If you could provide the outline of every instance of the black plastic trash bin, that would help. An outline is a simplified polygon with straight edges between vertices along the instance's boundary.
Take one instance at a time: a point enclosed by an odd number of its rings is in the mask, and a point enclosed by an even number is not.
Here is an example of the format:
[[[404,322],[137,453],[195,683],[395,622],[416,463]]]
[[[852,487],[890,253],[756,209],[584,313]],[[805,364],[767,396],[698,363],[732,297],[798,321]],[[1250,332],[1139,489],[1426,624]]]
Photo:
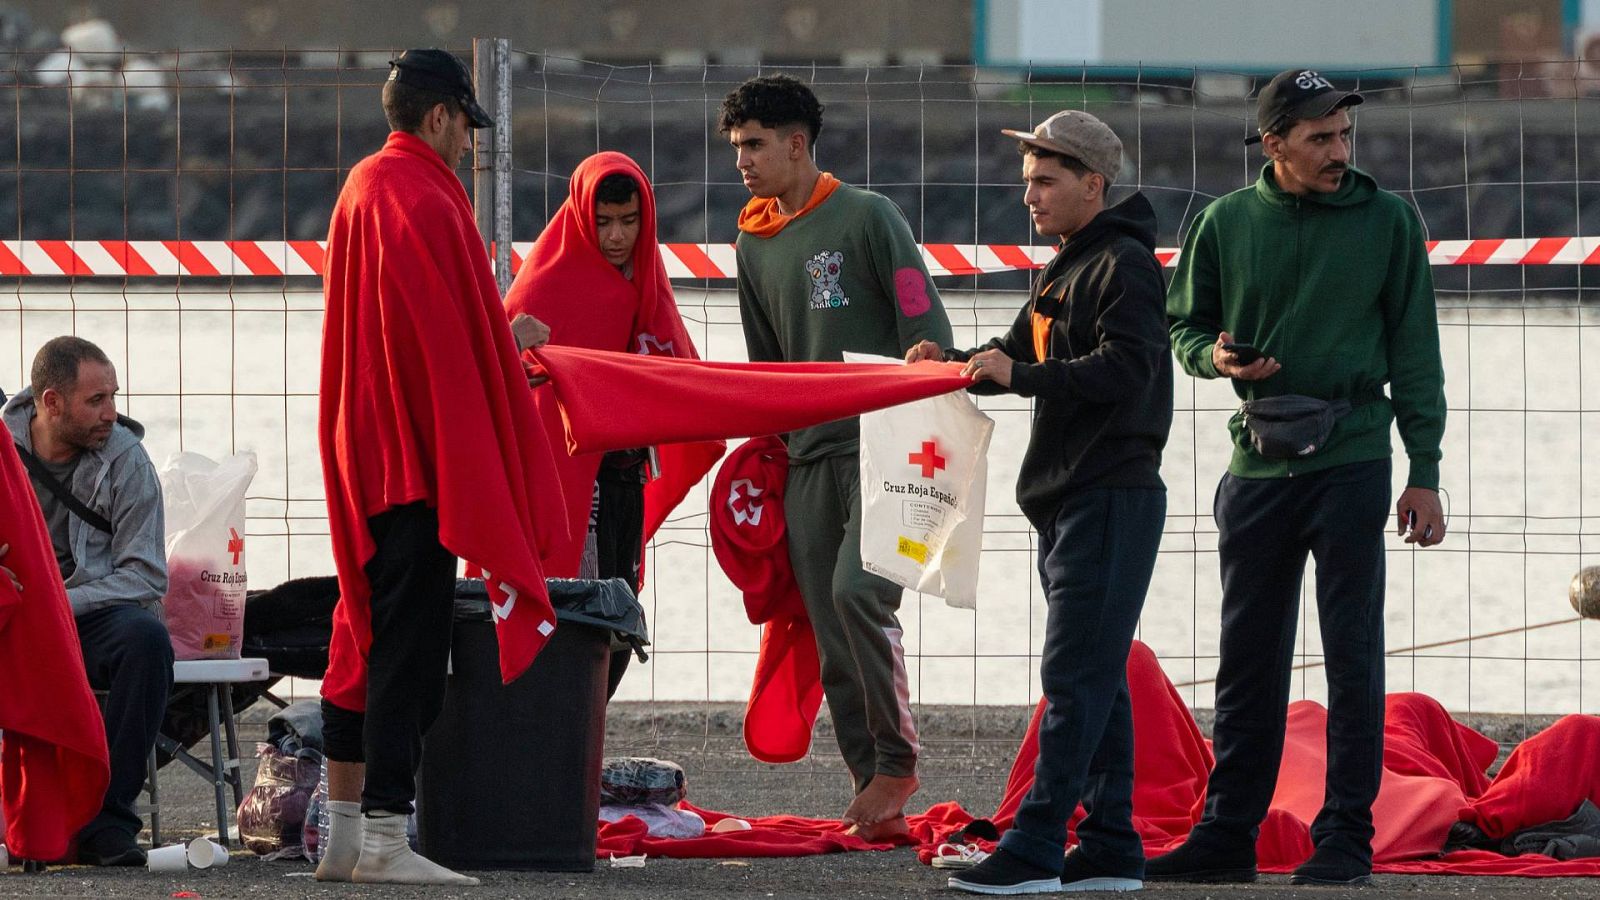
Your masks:
[[[592,871],[595,861],[600,771],[604,748],[607,672],[613,631],[578,594],[614,591],[622,582],[569,583],[551,598],[575,609],[557,607],[558,629],[527,672],[511,685],[501,685],[496,639],[480,583],[459,588],[451,667],[444,710],[427,735],[418,783],[418,835],[423,855],[453,869],[529,869],[553,871]],[[627,603],[638,605],[624,585]]]

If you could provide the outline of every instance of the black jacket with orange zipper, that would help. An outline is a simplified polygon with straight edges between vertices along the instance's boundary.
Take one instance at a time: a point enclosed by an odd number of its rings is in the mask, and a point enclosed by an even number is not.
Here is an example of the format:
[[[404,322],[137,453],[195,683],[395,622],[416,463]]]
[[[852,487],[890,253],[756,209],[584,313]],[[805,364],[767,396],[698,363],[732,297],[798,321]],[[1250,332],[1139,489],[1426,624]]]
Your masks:
[[[1099,487],[1164,489],[1158,468],[1172,422],[1173,376],[1161,265],[1154,255],[1156,221],[1153,208],[1143,194],[1137,193],[1106,209],[1068,239],[1036,279],[1029,298],[1008,333],[969,351],[946,350],[945,359],[964,362],[979,351],[997,348],[1015,361],[1010,392],[1035,399],[1031,437],[1020,471],[1016,497],[1023,512],[1038,529],[1048,525],[1070,492]],[[991,381],[973,386],[974,394],[999,394],[1008,392]]]

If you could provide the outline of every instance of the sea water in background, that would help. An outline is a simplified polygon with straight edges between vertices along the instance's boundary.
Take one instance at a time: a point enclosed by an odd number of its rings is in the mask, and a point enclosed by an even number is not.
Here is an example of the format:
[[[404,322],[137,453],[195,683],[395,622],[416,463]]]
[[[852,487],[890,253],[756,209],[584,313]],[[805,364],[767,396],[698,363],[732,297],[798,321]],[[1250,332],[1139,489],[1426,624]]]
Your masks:
[[[1430,693],[1451,709],[1491,712],[1600,712],[1600,628],[1575,623],[1526,631],[1521,627],[1572,618],[1565,587],[1582,564],[1594,564],[1600,503],[1600,309],[1580,310],[1531,300],[1527,305],[1489,309],[1445,305],[1440,314],[1450,413],[1443,468],[1452,535],[1442,547],[1418,552],[1389,536],[1387,644],[1392,650],[1511,630],[1500,637],[1390,657],[1388,689]],[[248,504],[252,586],[332,572],[316,432],[322,297],[314,282],[286,289],[240,282],[230,290],[194,281],[175,287],[25,284],[0,300],[0,347],[0,389],[17,389],[38,346],[56,334],[75,332],[100,344],[119,367],[122,410],[146,425],[145,446],[155,460],[183,448],[216,457],[251,449],[260,461]],[[1033,538],[1014,501],[1015,480],[1030,429],[1028,401],[1003,396],[978,401],[996,423],[990,457],[983,565],[976,614],[907,591],[901,613],[914,701],[925,703],[1030,705],[1037,696],[1037,668],[1045,611],[1035,572]],[[1174,427],[1161,470],[1170,492],[1166,533],[1138,636],[1159,654],[1168,673],[1195,706],[1211,706],[1220,603],[1211,500],[1229,453],[1225,424],[1237,402],[1227,384],[1178,374]],[[655,642],[651,659],[624,679],[617,700],[743,701],[753,669],[760,630],[746,624],[740,595],[724,578],[707,548],[704,486],[693,492],[657,536],[643,596]],[[745,359],[734,294],[678,288],[678,301],[704,358]],[[959,343],[971,347],[1006,329],[1022,295],[951,291],[944,296]],[[1294,696],[1325,700],[1311,579],[1301,617]],[[1396,458],[1396,492],[1406,475],[1403,454]]]

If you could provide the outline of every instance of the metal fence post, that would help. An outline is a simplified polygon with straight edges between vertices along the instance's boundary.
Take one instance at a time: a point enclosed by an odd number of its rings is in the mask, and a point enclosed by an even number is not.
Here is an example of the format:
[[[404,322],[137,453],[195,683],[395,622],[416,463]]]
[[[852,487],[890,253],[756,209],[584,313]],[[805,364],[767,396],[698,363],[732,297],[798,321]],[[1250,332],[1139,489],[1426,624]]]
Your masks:
[[[495,125],[487,136],[479,129],[474,147],[473,182],[475,220],[481,235],[492,253],[497,284],[503,297],[512,281],[511,260],[511,135],[512,123],[510,41],[504,38],[482,38],[473,40],[474,77],[476,97],[494,119]]]

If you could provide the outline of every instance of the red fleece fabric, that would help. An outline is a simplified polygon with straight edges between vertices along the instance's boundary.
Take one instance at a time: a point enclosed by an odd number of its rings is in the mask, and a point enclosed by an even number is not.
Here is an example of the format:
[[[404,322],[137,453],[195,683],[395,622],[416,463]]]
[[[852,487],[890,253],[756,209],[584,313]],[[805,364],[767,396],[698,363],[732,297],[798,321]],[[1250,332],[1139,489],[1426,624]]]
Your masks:
[[[1586,798],[1600,805],[1600,716],[1569,715],[1520,744],[1510,755],[1496,777],[1473,801],[1468,819],[1494,838],[1502,838],[1529,825],[1567,818]]]
[[[642,169],[627,155],[609,150],[586,158],[574,172],[567,197],[537,240],[504,299],[508,316],[527,312],[551,328],[551,345],[696,359],[697,351],[677,308],[658,242],[654,192]],[[666,517],[726,451],[723,441],[659,447],[660,472],[645,488],[645,539],[647,543]],[[556,454],[555,463],[566,501],[567,540],[548,554],[547,574],[554,578],[578,576],[600,454]],[[612,174],[627,174],[639,185],[640,231],[633,251],[631,280],[605,259],[595,224],[595,193],[601,181]],[[551,390],[536,390],[533,395],[549,439],[559,448],[563,435],[560,411]]]
[[[969,387],[958,363],[922,362],[907,366],[846,363],[733,363],[628,354],[547,345],[534,352],[562,409],[569,453],[594,453],[660,443],[677,443],[779,434]]]
[[[1584,798],[1600,801],[1600,717],[1571,715],[1521,744],[1492,782],[1482,772],[1495,758],[1494,742],[1449,718],[1439,703],[1421,694],[1403,693],[1388,696],[1384,779],[1375,808],[1375,870],[1390,873],[1545,877],[1600,876],[1600,859],[1560,861],[1537,855],[1507,857],[1483,850],[1439,854],[1450,825],[1457,820],[1476,821],[1494,837],[1568,816]],[[1147,647],[1136,642],[1127,662],[1136,736],[1134,823],[1150,856],[1177,846],[1200,816],[1212,754],[1187,708]],[[1321,803],[1326,767],[1325,743],[1326,713],[1317,703],[1301,701],[1291,705],[1285,753],[1275,796],[1257,845],[1258,861],[1262,871],[1287,872],[1311,855],[1309,824]],[[752,831],[687,840],[650,839],[637,819],[601,826],[600,857],[633,852],[675,857],[770,856],[890,848],[842,834],[842,822],[777,816],[751,819]],[[930,862],[939,843],[974,818],[955,802],[943,802],[907,819],[922,862]],[[1037,751],[1037,729],[1031,725],[1012,767],[1003,800],[991,820],[1004,832],[1032,780]],[[727,815],[696,810],[711,824]]]
[[[66,857],[75,834],[100,812],[109,778],[108,752],[102,716],[88,682],[75,625],[56,559],[32,485],[9,438],[0,452],[0,542],[10,548],[0,563],[13,572],[25,588],[20,594],[7,577],[0,575],[0,691],[0,806],[5,826],[4,842],[12,857],[48,861]]]
[[[422,501],[439,511],[441,543],[452,553],[486,571],[497,630],[502,678],[509,683],[526,669],[554,629],[541,556],[566,537],[560,484],[554,476],[551,450],[539,420],[464,188],[437,153],[413,135],[395,132],[381,150],[353,167],[335,209],[328,239],[319,429],[333,548],[340,590],[323,696],[343,708],[362,712],[366,706],[366,659],[370,643],[370,585],[363,567],[376,550],[366,520],[392,507]]]
[[[719,469],[711,490],[710,527],[712,549],[723,571],[742,592],[749,621],[764,628],[743,726],[746,748],[753,758],[770,763],[789,763],[803,758],[810,749],[813,728],[823,696],[815,639],[789,557],[783,502],[788,468],[787,449],[779,437],[769,436],[750,440],[731,453]]]
[[[1440,855],[1450,825],[1461,819],[1493,822],[1501,834],[1568,816],[1584,798],[1600,792],[1600,718],[1571,715],[1525,742],[1513,755],[1528,762],[1506,766],[1491,784],[1483,773],[1496,757],[1495,742],[1451,719],[1438,702],[1422,694],[1404,693],[1387,697],[1384,779],[1374,809],[1374,860],[1379,872],[1543,876],[1600,875],[1600,859],[1563,862],[1532,854],[1511,858],[1479,850]],[[1147,856],[1176,848],[1203,810],[1205,781],[1213,758],[1180,695],[1173,689],[1148,648],[1136,641],[1128,665],[1136,734],[1134,823],[1144,840]],[[1326,710],[1312,701],[1299,701],[1290,705],[1284,754],[1272,805],[1257,842],[1258,867],[1267,872],[1288,872],[1312,853],[1309,827],[1322,803],[1326,768]],[[1032,780],[1038,750],[1035,720],[1015,759],[1005,797],[993,820],[1004,831]],[[943,803],[933,809],[942,821],[966,824]],[[924,846],[919,855],[929,862],[936,847]],[[1073,825],[1083,816],[1081,807],[1074,813]]]
[[[1179,838],[1199,819],[1196,798],[1203,792],[1213,759],[1209,747],[1182,698],[1163,673],[1152,650],[1136,641],[1128,657],[1127,672],[1134,716],[1136,773],[1161,773],[1159,778],[1137,778],[1133,800],[1135,825],[1146,840]],[[1042,699],[1036,709],[1009,775],[1006,789],[993,819],[1002,830],[1009,827],[1034,778],[1034,766],[1038,753],[1038,722],[1045,709]],[[1081,807],[1074,815],[1073,824],[1082,817]]]

